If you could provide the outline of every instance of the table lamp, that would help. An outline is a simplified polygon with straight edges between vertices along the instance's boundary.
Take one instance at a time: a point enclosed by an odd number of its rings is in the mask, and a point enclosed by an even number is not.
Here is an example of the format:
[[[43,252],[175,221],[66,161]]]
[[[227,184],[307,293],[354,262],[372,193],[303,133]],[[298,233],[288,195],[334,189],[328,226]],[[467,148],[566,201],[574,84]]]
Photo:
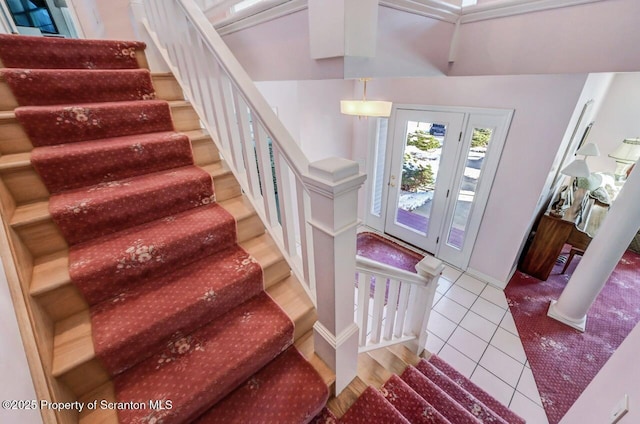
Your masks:
[[[612,152],[608,156],[612,158],[616,161],[615,182],[618,185],[622,185],[626,179],[627,170],[640,158],[640,138],[627,138]]]

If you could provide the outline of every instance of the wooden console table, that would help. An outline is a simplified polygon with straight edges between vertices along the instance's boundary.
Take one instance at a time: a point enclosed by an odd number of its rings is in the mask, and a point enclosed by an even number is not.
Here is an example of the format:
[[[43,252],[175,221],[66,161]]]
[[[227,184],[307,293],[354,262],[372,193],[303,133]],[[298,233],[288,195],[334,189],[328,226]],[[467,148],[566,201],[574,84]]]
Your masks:
[[[575,225],[575,216],[571,217],[555,218],[546,213],[542,217],[532,243],[525,257],[521,266],[521,271],[541,280],[547,280],[565,243],[571,244],[574,247],[585,250],[592,238],[587,234],[577,229]]]

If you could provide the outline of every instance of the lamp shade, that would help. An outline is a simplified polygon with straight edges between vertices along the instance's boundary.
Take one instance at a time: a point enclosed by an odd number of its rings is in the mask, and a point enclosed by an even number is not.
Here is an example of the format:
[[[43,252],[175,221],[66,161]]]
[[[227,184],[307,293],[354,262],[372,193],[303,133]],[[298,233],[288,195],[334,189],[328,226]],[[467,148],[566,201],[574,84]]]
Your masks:
[[[343,114],[359,116],[382,117],[390,117],[392,106],[392,102],[382,101],[356,100],[342,100],[340,103],[341,113]]]
[[[587,143],[579,149],[576,152],[577,155],[590,156],[600,156],[600,152],[598,146],[594,143]]]
[[[624,139],[623,142],[608,156],[619,162],[625,163],[629,164],[634,163],[640,158],[640,137],[635,139]]]
[[[576,159],[568,165],[563,169],[561,171],[563,174],[574,177],[579,177],[586,178],[590,176],[590,170],[585,160],[580,159]]]

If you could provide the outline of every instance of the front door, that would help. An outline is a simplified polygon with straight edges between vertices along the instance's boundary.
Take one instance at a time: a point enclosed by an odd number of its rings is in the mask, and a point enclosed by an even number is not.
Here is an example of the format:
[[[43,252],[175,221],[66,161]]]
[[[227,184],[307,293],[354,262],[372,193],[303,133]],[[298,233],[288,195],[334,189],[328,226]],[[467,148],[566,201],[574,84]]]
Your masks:
[[[463,270],[467,268],[482,219],[513,111],[504,110],[472,109],[464,112],[453,111],[419,110],[398,108],[391,124],[389,137],[391,157],[388,174],[387,205],[384,224],[385,232],[433,254],[440,259]]]
[[[456,165],[456,154],[465,116],[463,113],[397,109],[391,137],[392,142],[391,163],[385,227],[385,232],[434,254],[445,220],[445,214],[447,210],[447,198]]]

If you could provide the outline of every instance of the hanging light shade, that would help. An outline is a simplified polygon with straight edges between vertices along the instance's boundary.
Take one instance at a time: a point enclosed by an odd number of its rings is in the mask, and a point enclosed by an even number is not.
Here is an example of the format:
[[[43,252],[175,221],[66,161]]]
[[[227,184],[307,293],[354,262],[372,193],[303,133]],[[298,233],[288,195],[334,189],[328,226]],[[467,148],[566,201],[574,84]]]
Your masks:
[[[364,86],[363,93],[363,100],[341,100],[340,105],[341,113],[348,115],[370,117],[390,117],[392,106],[392,102],[384,101],[374,101],[366,100],[366,86],[370,78],[363,78],[361,80]]]

